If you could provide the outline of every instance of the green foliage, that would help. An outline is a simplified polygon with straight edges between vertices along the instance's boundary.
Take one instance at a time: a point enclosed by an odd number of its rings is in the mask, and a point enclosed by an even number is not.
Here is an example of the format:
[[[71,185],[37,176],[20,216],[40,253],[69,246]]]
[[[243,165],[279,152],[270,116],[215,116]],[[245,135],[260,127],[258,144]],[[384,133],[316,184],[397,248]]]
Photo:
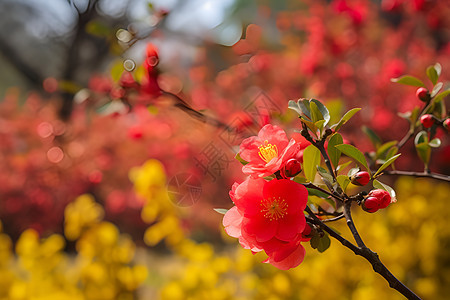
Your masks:
[[[351,145],[345,144],[341,144],[343,145],[336,145],[335,147],[343,153],[356,161],[366,168],[367,171],[370,172],[368,165],[363,153],[355,147]]]
[[[320,165],[321,158],[321,154],[319,150],[315,146],[311,145],[310,145],[304,150],[303,155],[303,168],[306,179],[311,182],[314,182],[315,174],[316,174],[317,166]]]
[[[218,208],[214,208],[213,210],[219,213],[220,214],[221,214],[225,215],[228,211],[228,209]]]
[[[337,131],[359,111],[362,109],[360,108],[354,108],[345,113],[344,115],[338,123],[331,126],[331,128]]]
[[[425,87],[425,84],[419,79],[413,76],[407,75],[396,78],[392,78],[391,81],[394,82],[412,86],[421,87]]]
[[[393,163],[401,154],[394,155],[396,156],[391,157],[384,162],[386,163],[383,163],[373,176],[375,177],[379,174],[385,169]]]
[[[331,241],[328,234],[324,232],[323,236],[317,235],[313,236],[310,241],[310,244],[313,249],[317,249],[320,253],[322,253],[328,249],[330,247]]]
[[[338,145],[343,144],[343,140],[342,136],[338,133],[334,133],[331,137],[328,143],[328,149],[327,149],[329,157],[331,162],[335,168],[337,167],[339,163],[339,159],[341,155],[341,151],[334,146]]]

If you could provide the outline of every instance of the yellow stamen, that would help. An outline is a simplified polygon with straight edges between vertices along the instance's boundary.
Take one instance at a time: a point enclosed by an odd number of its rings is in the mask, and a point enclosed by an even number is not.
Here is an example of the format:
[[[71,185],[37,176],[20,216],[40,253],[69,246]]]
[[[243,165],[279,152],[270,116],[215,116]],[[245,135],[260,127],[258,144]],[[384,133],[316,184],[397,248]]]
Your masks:
[[[267,140],[265,140],[264,144],[260,146],[259,147],[259,155],[266,163],[270,162],[273,158],[278,157],[278,150],[276,145],[269,144]]]
[[[264,199],[260,202],[262,207],[261,211],[264,215],[264,217],[269,219],[270,221],[277,220],[282,218],[286,215],[287,211],[288,205],[284,199],[278,198],[267,198],[269,199]]]

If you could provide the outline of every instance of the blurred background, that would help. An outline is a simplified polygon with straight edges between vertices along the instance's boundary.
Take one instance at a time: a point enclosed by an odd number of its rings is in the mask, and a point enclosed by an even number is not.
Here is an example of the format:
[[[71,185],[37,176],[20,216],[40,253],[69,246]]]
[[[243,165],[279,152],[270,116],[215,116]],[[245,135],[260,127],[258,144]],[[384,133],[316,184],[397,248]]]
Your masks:
[[[261,262],[265,257],[240,248],[237,240],[227,237],[222,228],[222,216],[212,209],[232,207],[228,192],[233,183],[244,179],[239,162],[234,159],[241,141],[269,122],[282,126],[289,136],[301,140],[297,116],[286,108],[289,100],[313,97],[326,103],[335,122],[350,108],[364,108],[343,129],[344,139],[366,152],[374,151],[374,133],[380,144],[401,139],[408,133],[409,123],[398,116],[424,104],[416,98],[414,87],[392,83],[389,79],[410,73],[432,86],[424,74],[427,67],[438,62],[442,65],[441,80],[447,88],[450,75],[450,8],[446,0],[295,0],[273,1],[215,0],[76,0],[0,0],[0,285],[0,299],[364,299],[402,299],[381,277],[373,272],[369,264],[335,241],[324,254],[308,247],[304,262],[294,270],[282,271]],[[447,223],[450,213],[447,203],[450,187],[445,181],[390,176],[383,179],[397,190],[397,204],[371,215],[354,206],[355,221],[366,242],[397,277],[425,299],[445,299],[450,287],[450,233]],[[450,167],[448,133],[439,128],[435,130],[443,145],[433,150],[430,171],[448,175]],[[411,139],[404,145],[396,165],[399,170],[423,171]],[[344,221],[337,221],[334,227],[349,239]]]

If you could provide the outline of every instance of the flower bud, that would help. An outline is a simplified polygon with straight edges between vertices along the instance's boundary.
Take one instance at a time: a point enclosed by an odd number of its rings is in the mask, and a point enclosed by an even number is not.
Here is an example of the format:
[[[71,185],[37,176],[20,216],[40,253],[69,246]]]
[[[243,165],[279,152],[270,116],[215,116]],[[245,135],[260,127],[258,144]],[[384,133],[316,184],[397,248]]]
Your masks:
[[[447,119],[443,121],[443,125],[446,130],[447,128],[447,131],[450,131],[450,118],[447,118]]]
[[[424,102],[428,102],[431,98],[429,93],[427,89],[422,87],[421,87],[417,89],[416,94],[417,98]]]
[[[424,114],[420,119],[420,121],[424,128],[429,128],[434,124],[434,120],[433,116],[429,114]]]
[[[386,208],[391,202],[391,198],[390,194],[386,191],[381,189],[377,189],[369,192],[368,196],[370,197],[374,197],[378,199],[379,207],[380,208]]]
[[[361,205],[362,205],[363,210],[369,212],[369,213],[373,213],[377,211],[379,209],[379,205],[378,200],[376,197],[368,197],[363,200]]]
[[[292,158],[287,161],[284,168],[284,175],[287,177],[293,177],[300,173],[302,171],[301,164],[297,159]]]
[[[352,175],[350,179],[352,184],[360,186],[364,186],[369,183],[370,179],[370,176],[368,172],[364,171],[360,172],[358,172],[353,175]]]

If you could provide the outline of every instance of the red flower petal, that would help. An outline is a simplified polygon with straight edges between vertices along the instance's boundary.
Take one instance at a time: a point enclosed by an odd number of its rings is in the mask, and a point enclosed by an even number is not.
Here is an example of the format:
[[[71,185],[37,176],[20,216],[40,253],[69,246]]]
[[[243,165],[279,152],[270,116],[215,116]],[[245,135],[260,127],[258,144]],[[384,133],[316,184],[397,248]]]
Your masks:
[[[303,214],[291,215],[288,214],[282,218],[278,220],[278,227],[276,237],[277,238],[283,241],[289,241],[293,240],[296,236],[304,230],[306,224],[306,220]]]
[[[263,141],[267,140],[269,143],[277,146],[279,153],[283,151],[285,149],[289,142],[287,138],[286,134],[283,129],[275,125],[267,124],[259,131],[258,136],[262,141]]]
[[[255,164],[262,164],[264,165],[265,163],[261,158],[259,155],[259,147],[265,142],[260,140],[260,138],[256,136],[253,136],[243,140],[240,145],[240,148],[239,153],[242,159],[250,163]]]
[[[282,270],[286,270],[297,267],[303,260],[305,255],[305,250],[304,248],[300,243],[297,248],[293,251],[285,258],[281,260],[277,261],[273,258],[276,256],[280,255],[280,253],[273,253],[273,255],[268,257],[269,258],[262,262],[269,263],[271,264],[277,268]]]
[[[226,232],[226,233],[232,237],[239,238],[241,235],[241,226],[243,218],[242,214],[241,214],[236,206],[235,206],[228,210],[227,212],[224,216],[223,221],[223,225]]]
[[[275,221],[271,221],[263,216],[256,215],[251,218],[243,218],[242,229],[243,231],[252,236],[254,236],[257,242],[265,242],[273,238],[277,231],[278,223]]]
[[[263,187],[266,182],[264,179],[257,179],[247,178],[246,180],[237,187],[236,187],[234,195],[234,202],[237,207],[244,213],[244,216],[254,215],[260,212],[261,208],[260,207],[261,200],[263,199],[262,193]]]
[[[288,206],[287,211],[288,214],[297,214],[305,209],[307,204],[308,194],[307,189],[302,185],[296,182],[286,179],[280,180],[273,180],[267,183],[264,187],[263,193],[263,197],[266,199],[274,197],[283,199],[287,202]]]

